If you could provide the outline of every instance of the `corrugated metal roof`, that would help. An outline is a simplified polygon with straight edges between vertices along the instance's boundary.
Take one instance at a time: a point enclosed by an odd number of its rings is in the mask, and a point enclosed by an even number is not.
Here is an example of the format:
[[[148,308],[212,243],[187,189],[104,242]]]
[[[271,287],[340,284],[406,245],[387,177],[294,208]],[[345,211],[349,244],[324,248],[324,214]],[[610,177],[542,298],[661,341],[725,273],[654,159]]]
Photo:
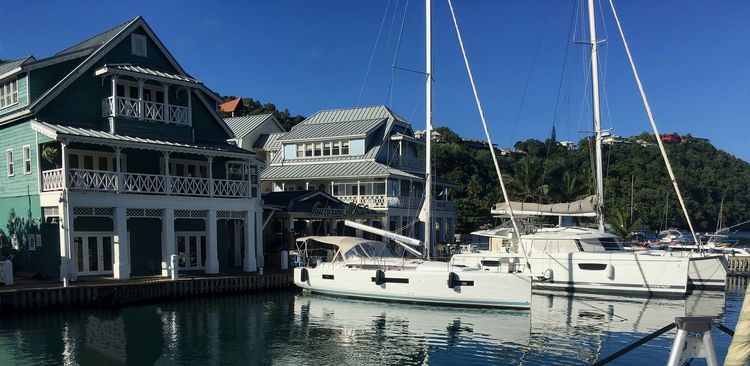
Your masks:
[[[309,123],[303,122],[297,125],[290,131],[278,140],[283,142],[325,138],[350,137],[363,137],[368,133],[381,126],[387,117],[381,117],[373,119],[323,123]]]
[[[0,64],[0,75],[2,75],[17,68],[22,65],[29,61],[35,61],[35,58],[32,56],[28,56],[23,58],[11,61],[10,61]]]
[[[87,39],[61,51],[54,55],[58,56],[71,53],[89,49],[92,51],[106,43],[138,18],[137,17],[126,22],[108,30]]]
[[[188,153],[200,153],[200,151],[188,151],[191,150],[197,150],[227,153],[234,155],[240,154],[245,155],[256,155],[251,152],[227,143],[217,142],[205,142],[187,143],[161,140],[132,136],[113,134],[105,131],[86,128],[63,125],[52,124],[44,121],[34,120],[31,125],[34,130],[43,134],[53,139],[57,139],[62,135],[66,137],[76,137],[80,139],[93,139],[102,140],[101,144],[107,144],[108,141],[112,143],[121,143],[151,145],[161,146],[183,150]]]
[[[311,179],[334,178],[383,177],[394,175],[416,179],[420,179],[419,177],[387,166],[373,161],[360,161],[358,162],[315,164],[301,164],[277,166],[273,166],[269,167],[262,172],[261,178],[265,180],[290,179]]]
[[[376,106],[342,109],[323,110],[318,112],[304,120],[302,123],[329,123],[347,121],[353,121],[379,119],[394,117],[398,120],[405,122],[402,118],[383,105]]]
[[[266,114],[262,114],[245,116],[228,118],[224,118],[224,120],[233,132],[235,138],[241,138],[245,136],[261,125],[265,121],[273,116],[270,112]]]
[[[106,64],[98,70],[105,70],[108,72],[112,72],[108,70],[117,70],[146,75],[159,77],[174,80],[190,83],[202,84],[202,82],[187,76],[173,73],[166,72],[161,70],[130,64]]]
[[[281,149],[282,144],[277,140],[286,133],[277,133],[265,134],[261,135],[255,143],[253,147],[269,151],[276,151]]]

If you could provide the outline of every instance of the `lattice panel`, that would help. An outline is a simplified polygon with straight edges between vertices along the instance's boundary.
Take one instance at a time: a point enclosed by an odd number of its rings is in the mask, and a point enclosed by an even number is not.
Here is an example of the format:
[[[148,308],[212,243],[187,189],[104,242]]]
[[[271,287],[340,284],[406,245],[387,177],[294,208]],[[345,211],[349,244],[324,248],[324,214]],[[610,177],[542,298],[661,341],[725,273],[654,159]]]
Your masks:
[[[44,217],[59,217],[59,207],[55,206],[51,206],[53,207],[43,207],[43,213]]]
[[[103,217],[114,217],[114,208],[108,207],[73,207],[73,216],[82,216]]]
[[[217,219],[223,219],[228,220],[232,219],[237,220],[242,220],[246,219],[246,211],[218,211],[217,214]]]
[[[180,209],[182,210],[175,210],[175,218],[207,218],[207,211],[205,210],[184,210]]]
[[[132,208],[128,208],[126,211],[128,217],[156,218],[161,218],[163,215],[163,209],[154,209]]]

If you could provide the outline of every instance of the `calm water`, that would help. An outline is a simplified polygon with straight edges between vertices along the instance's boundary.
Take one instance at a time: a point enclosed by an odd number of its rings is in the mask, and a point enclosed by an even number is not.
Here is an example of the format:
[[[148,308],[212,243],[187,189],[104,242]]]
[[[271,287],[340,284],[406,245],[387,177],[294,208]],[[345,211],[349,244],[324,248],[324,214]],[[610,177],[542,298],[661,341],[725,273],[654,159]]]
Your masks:
[[[51,312],[0,317],[0,365],[76,364],[85,365],[131,364],[138,365],[196,364],[362,365],[367,364],[589,364],[670,323],[676,315],[712,315],[731,328],[735,327],[745,288],[731,288],[725,294],[713,292],[697,293],[683,300],[611,298],[603,299],[544,295],[534,295],[532,311],[512,311],[452,308],[382,303],[330,298],[291,291],[194,299],[128,307],[117,310],[89,310]],[[665,364],[674,333],[670,332],[618,360],[615,364]],[[714,337],[718,354],[722,361],[731,338],[715,330]]]

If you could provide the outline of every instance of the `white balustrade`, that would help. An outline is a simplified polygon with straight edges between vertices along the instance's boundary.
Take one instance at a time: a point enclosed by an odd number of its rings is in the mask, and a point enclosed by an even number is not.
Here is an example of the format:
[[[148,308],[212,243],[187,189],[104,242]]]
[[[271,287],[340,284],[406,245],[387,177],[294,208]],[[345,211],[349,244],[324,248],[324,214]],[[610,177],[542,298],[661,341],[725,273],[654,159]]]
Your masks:
[[[176,176],[170,176],[168,180],[165,175],[144,174],[124,172],[119,175],[115,172],[83,169],[70,169],[68,175],[68,189],[75,190],[116,192],[120,186],[119,193],[154,194],[165,195],[169,194],[191,196],[210,196],[209,183],[211,179],[203,178]],[[250,190],[257,186],[250,186],[249,182],[238,180],[213,179],[214,196],[225,198],[248,198],[252,196]],[[63,173],[62,169],[42,171],[42,192],[62,190],[64,188]],[[170,192],[166,189],[170,187]]]
[[[123,192],[130,193],[154,193],[161,194],[165,193],[166,182],[166,177],[162,175],[141,174],[133,173],[123,173]]]
[[[63,170],[61,167],[60,169],[48,170],[42,172],[42,191],[49,191],[62,190],[64,185],[63,178]]]
[[[189,195],[208,196],[210,195],[209,186],[209,179],[205,178],[186,177],[176,176],[171,177],[172,189],[172,194],[181,195]]]
[[[68,176],[69,182],[69,187],[73,189],[107,191],[116,191],[117,187],[118,177],[116,172],[93,170],[75,169],[71,169]]]
[[[109,97],[102,100],[102,112],[104,117],[124,117],[150,120],[180,125],[191,125],[190,119],[191,107],[180,106],[118,96],[113,104],[114,97]],[[167,117],[166,110],[170,110]],[[142,109],[138,106],[142,105]]]
[[[249,194],[248,190],[249,186],[247,181],[234,180],[214,179],[214,195],[220,197],[247,197]]]
[[[344,202],[367,206],[371,208],[384,208],[388,207],[393,208],[419,209],[422,200],[414,197],[384,196],[386,195],[337,195],[335,197]],[[453,210],[453,202],[451,201],[433,200],[433,208],[436,210]]]

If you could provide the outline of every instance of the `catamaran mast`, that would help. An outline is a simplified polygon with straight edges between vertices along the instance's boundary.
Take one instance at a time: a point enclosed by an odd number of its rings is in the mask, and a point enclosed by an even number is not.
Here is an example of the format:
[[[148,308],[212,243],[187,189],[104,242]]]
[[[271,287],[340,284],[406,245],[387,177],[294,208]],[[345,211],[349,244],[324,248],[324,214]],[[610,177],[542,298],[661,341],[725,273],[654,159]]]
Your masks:
[[[426,89],[425,93],[426,115],[425,144],[426,142],[425,181],[425,199],[423,207],[424,213],[424,230],[425,258],[429,259],[432,245],[432,236],[433,231],[432,222],[432,175],[431,152],[432,116],[432,80],[431,71],[432,67],[431,48],[431,0],[425,0],[426,48]]]
[[[604,233],[604,194],[603,175],[602,154],[601,121],[599,95],[598,55],[598,45],[596,37],[596,22],[594,4],[594,0],[588,0],[588,11],[591,51],[592,98],[594,127],[595,133],[595,154],[596,176],[596,194],[598,202],[597,216],[598,228],[600,232]]]

